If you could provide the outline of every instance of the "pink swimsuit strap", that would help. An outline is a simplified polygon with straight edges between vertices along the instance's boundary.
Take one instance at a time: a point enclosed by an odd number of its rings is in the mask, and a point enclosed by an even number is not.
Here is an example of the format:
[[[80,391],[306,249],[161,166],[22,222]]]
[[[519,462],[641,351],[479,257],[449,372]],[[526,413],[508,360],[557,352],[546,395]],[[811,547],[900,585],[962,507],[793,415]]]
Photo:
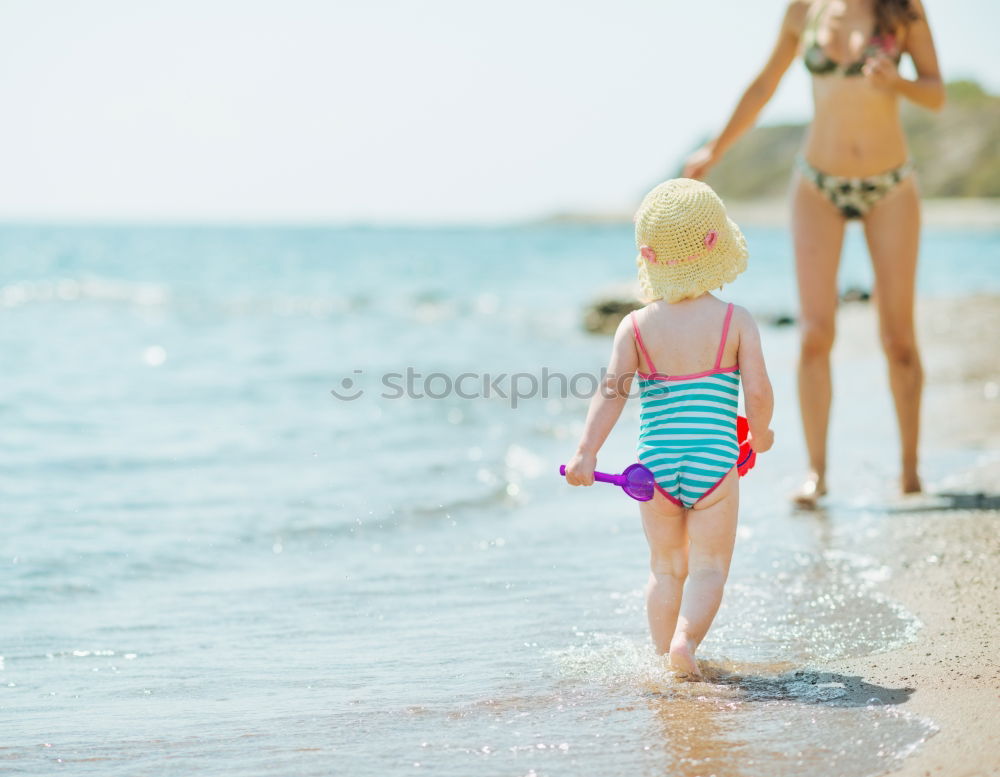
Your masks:
[[[639,329],[637,323],[634,310],[630,315],[636,341],[646,361],[649,368],[649,374],[657,374],[657,371],[653,362],[645,346]]]
[[[714,371],[721,370],[721,362],[724,352],[733,313],[734,307],[733,303],[728,303],[721,337],[713,370],[697,374],[700,375],[709,374]],[[637,323],[634,311],[630,313],[630,319],[632,323],[635,339],[649,368],[648,375],[657,375],[658,373],[645,345]],[[697,377],[695,376],[684,376],[687,377]]]
[[[724,322],[722,334],[715,362],[714,369],[720,369],[729,330],[734,307],[733,303],[729,303]]]

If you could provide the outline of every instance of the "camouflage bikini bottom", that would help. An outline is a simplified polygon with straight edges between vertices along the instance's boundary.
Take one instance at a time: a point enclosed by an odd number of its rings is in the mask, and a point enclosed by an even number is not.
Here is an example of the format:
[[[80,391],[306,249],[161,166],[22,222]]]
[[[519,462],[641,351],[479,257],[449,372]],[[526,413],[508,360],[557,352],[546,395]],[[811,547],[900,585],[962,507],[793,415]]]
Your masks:
[[[862,178],[854,178],[831,175],[818,170],[811,165],[801,155],[797,157],[797,166],[802,175],[819,189],[841,213],[845,219],[854,219],[863,218],[872,207],[908,175],[913,172],[913,166],[910,160],[898,167],[884,173]]]

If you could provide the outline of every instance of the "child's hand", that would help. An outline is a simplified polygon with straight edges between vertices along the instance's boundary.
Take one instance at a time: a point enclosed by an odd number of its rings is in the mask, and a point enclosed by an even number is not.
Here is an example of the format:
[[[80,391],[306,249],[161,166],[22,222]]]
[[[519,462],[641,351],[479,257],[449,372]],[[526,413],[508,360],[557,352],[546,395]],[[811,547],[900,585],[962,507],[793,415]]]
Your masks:
[[[593,485],[594,481],[594,471],[596,467],[596,457],[594,454],[578,452],[572,458],[566,466],[566,470],[565,475],[567,483],[573,486],[577,486],[581,485],[588,486]]]
[[[748,439],[751,446],[756,453],[762,453],[767,451],[773,446],[774,438],[773,430],[769,428],[757,435],[750,433]]]

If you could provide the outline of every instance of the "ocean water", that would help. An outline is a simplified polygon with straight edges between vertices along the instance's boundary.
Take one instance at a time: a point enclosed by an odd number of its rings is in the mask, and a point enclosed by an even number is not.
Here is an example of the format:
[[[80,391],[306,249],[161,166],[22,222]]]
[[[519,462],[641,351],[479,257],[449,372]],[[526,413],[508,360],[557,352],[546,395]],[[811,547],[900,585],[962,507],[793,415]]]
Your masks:
[[[568,489],[556,474],[581,430],[589,382],[604,364],[610,343],[580,329],[583,303],[632,273],[631,234],[625,226],[581,226],[457,229],[2,226],[0,230],[0,657],[0,772],[14,774],[173,775],[654,775],[874,775],[891,768],[934,732],[934,724],[895,709],[911,690],[884,688],[823,669],[829,659],[882,653],[913,639],[921,624],[880,589],[888,574],[866,551],[878,538],[895,465],[894,431],[882,363],[858,363],[837,378],[838,407],[856,408],[833,418],[832,455],[849,496],[819,514],[793,514],[785,500],[802,462],[792,377],[795,329],[764,328],[765,346],[777,395],[777,446],[744,481],[739,538],[726,600],[703,650],[711,683],[676,682],[648,646],[642,595],[648,560],[635,505],[613,488]],[[926,231],[919,282],[924,296],[1000,290],[1000,231]],[[748,229],[752,269],[724,295],[761,313],[794,312],[794,283],[787,236],[779,230]],[[603,469],[618,470],[632,460],[638,408],[630,406],[600,456]],[[859,235],[851,233],[841,274],[842,285],[871,285]],[[925,462],[931,480],[967,463],[963,451],[940,451]]]

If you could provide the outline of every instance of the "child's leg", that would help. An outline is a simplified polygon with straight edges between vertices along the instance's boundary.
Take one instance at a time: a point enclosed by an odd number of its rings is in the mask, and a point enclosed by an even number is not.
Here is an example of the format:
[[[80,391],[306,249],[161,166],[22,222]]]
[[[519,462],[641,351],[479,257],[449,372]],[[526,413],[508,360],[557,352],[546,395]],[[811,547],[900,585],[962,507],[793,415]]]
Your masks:
[[[734,468],[716,489],[696,504],[687,514],[687,533],[690,539],[690,547],[688,559],[689,574],[677,623],[670,647],[671,665],[678,671],[698,676],[699,672],[694,657],[695,651],[707,633],[720,605],[734,547],[738,512],[739,489],[738,476]]]
[[[656,492],[652,501],[639,503],[643,525],[650,551],[650,574],[646,589],[646,606],[651,635],[658,654],[663,655],[669,651],[678,616],[684,582],[687,572],[687,551],[688,541],[684,520],[685,510]]]

